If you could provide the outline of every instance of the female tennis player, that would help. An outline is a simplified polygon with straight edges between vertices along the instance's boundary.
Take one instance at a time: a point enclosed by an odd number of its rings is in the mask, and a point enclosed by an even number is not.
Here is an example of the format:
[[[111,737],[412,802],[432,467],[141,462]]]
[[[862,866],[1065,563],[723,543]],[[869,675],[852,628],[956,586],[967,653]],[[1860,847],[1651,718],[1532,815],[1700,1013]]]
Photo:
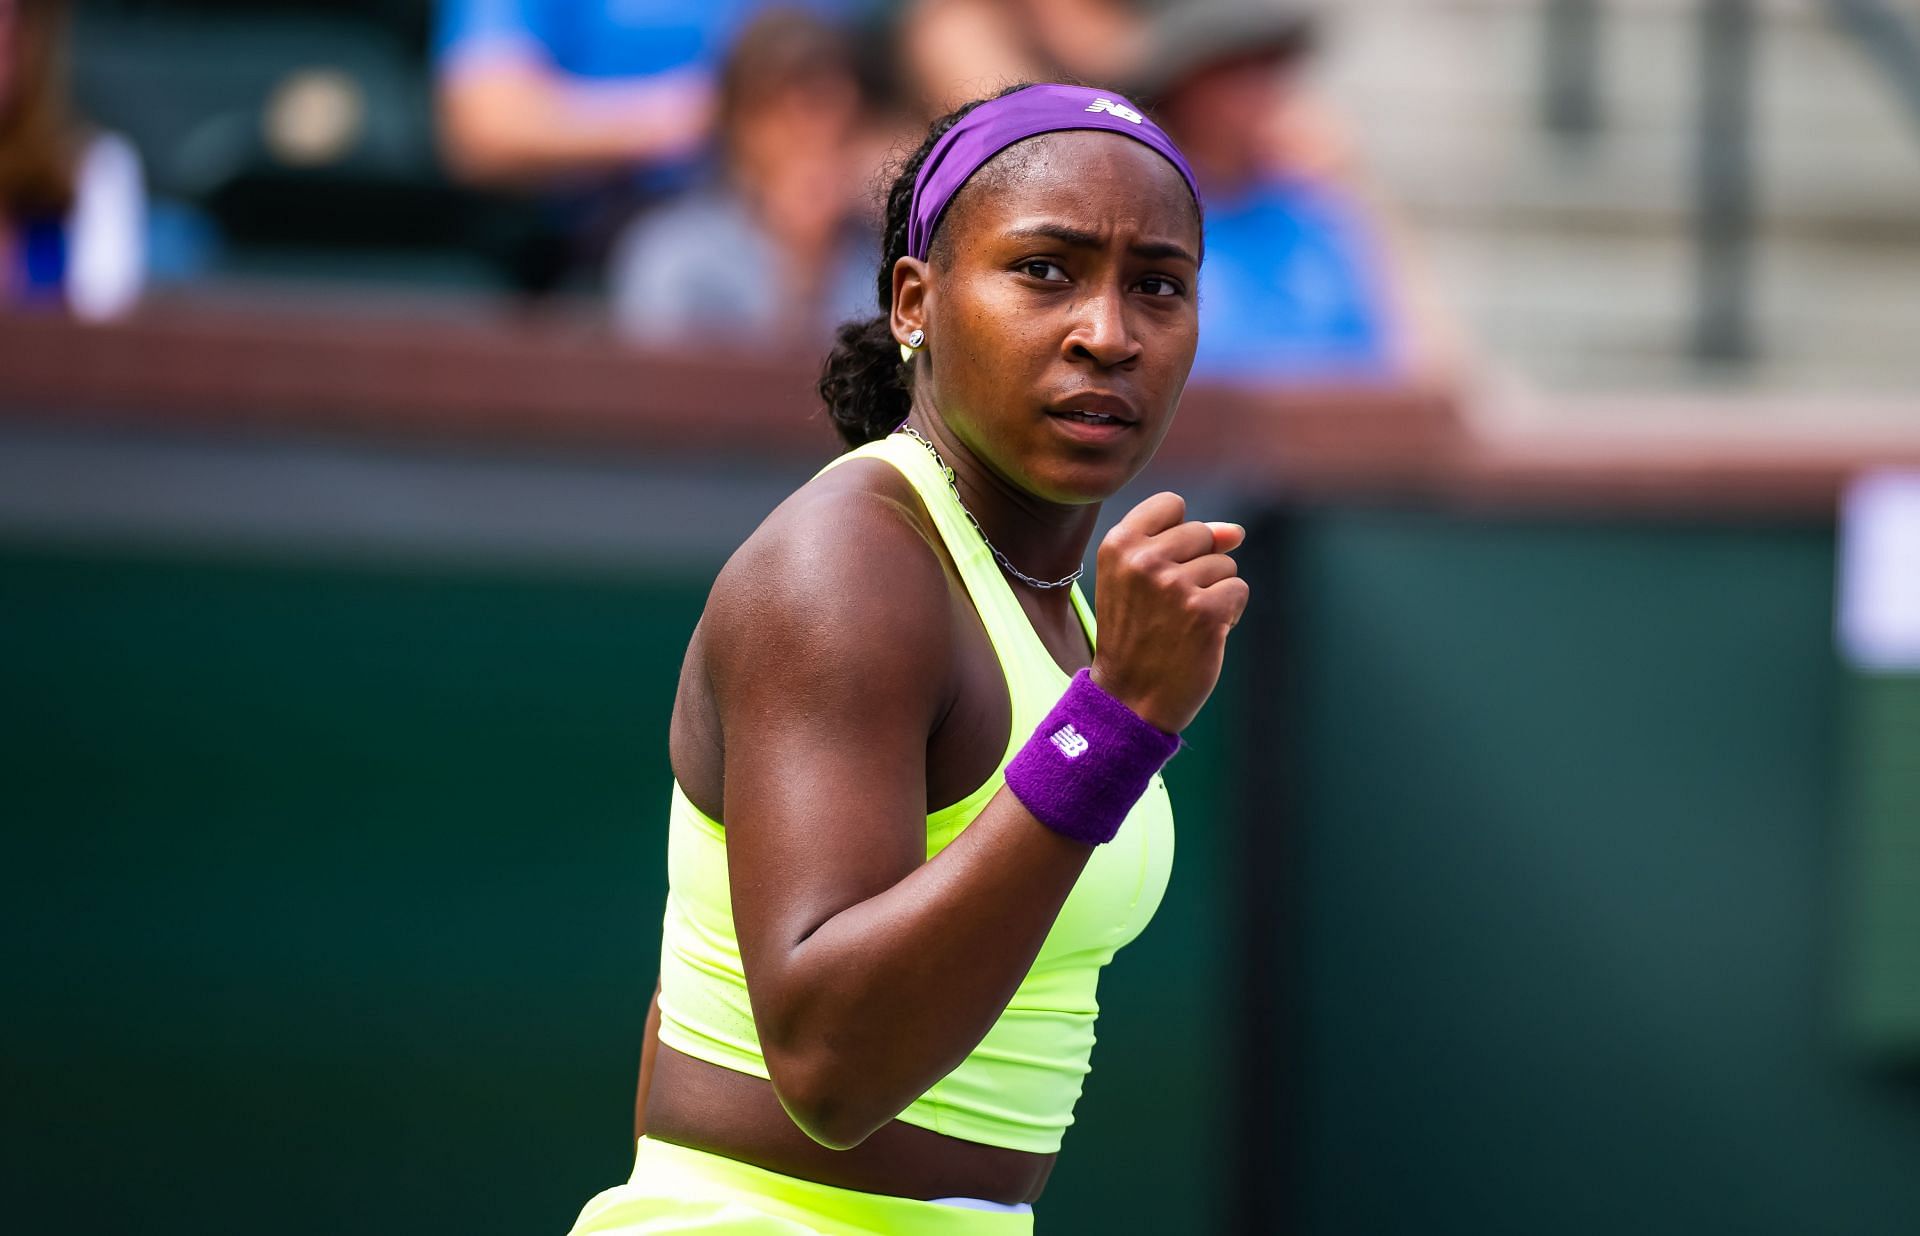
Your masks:
[[[575,1232],[1025,1234],[1090,1066],[1099,971],[1154,913],[1169,875],[1174,830],[1160,769],[1213,688],[1248,591],[1228,553],[1244,535],[1236,525],[1189,520],[1180,496],[1160,492],[1125,515],[1097,551],[1098,622],[1075,584],[1101,504],[1144,468],[1170,425],[1195,351],[1201,220],[1190,171],[1170,140],[1120,96],[1079,87],[1034,84],[940,119],[890,191],[877,319],[843,326],[820,388],[850,450],[772,513],[720,573],[688,651],[672,719],[668,897],[660,987],[642,1069],[638,1151],[632,1179],[587,1203]]]

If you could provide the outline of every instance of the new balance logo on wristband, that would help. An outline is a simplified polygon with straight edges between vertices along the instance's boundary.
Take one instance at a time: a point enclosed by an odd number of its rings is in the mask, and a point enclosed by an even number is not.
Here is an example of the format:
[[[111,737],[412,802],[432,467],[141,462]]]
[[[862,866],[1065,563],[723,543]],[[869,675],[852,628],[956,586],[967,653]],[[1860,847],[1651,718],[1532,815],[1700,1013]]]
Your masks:
[[[1088,750],[1090,745],[1087,739],[1080,735],[1072,725],[1068,724],[1052,734],[1050,740],[1068,760],[1077,758]]]
[[[1088,112],[1105,112],[1137,125],[1143,123],[1144,116],[1126,105],[1117,103],[1105,97],[1099,97],[1084,110]]]

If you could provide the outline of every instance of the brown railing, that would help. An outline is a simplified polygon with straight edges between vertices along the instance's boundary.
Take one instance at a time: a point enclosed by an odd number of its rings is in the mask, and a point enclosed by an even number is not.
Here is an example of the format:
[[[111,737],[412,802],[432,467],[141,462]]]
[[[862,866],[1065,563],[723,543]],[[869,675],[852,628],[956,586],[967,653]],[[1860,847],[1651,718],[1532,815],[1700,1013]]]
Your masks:
[[[814,366],[805,359],[640,351],[588,326],[562,320],[467,321],[185,303],[158,306],[131,323],[87,328],[51,316],[0,315],[0,416],[169,429],[259,432],[656,455],[678,451],[825,458],[836,446],[812,393]],[[1733,407],[1651,398],[1543,409],[1518,417],[1492,415],[1476,399],[1441,390],[1351,387],[1248,391],[1194,387],[1161,454],[1164,461],[1226,474],[1249,485],[1303,501],[1398,498],[1450,505],[1592,510],[1815,513],[1831,511],[1839,487],[1854,473],[1882,466],[1920,467],[1920,397],[1908,408],[1851,408],[1812,401],[1789,407]]]

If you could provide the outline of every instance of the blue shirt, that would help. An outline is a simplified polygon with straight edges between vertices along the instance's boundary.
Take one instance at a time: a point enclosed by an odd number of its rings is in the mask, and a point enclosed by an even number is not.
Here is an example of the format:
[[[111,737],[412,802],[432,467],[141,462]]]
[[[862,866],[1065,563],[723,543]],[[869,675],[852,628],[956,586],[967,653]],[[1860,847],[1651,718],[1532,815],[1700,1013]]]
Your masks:
[[[1337,192],[1304,182],[1272,181],[1230,198],[1207,198],[1205,228],[1206,255],[1201,277],[1200,336],[1193,376],[1231,380],[1367,378],[1385,377],[1392,367],[1389,315],[1376,242],[1353,203]]]
[[[737,32],[768,0],[440,0],[437,6],[434,39],[434,57],[442,64],[490,44],[534,44],[561,72],[585,78],[611,79],[645,77],[687,67],[717,72]],[[852,17],[865,9],[865,0],[813,0],[805,6],[826,16]]]
[[[562,72],[586,78],[643,77],[686,67],[716,68],[750,5],[750,0],[442,0],[436,11],[435,56],[442,62],[489,45],[534,44]]]

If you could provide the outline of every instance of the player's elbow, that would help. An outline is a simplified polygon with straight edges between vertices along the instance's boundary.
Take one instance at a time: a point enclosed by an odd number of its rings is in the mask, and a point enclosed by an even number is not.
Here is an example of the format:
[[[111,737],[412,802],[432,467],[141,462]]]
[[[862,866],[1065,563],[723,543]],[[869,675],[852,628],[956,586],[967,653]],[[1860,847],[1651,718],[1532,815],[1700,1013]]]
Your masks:
[[[767,1054],[767,1062],[774,1090],[789,1117],[809,1138],[830,1149],[845,1150],[857,1147],[906,1105],[890,1103],[887,1097],[878,1093],[870,1078],[862,1080],[830,1051]]]

